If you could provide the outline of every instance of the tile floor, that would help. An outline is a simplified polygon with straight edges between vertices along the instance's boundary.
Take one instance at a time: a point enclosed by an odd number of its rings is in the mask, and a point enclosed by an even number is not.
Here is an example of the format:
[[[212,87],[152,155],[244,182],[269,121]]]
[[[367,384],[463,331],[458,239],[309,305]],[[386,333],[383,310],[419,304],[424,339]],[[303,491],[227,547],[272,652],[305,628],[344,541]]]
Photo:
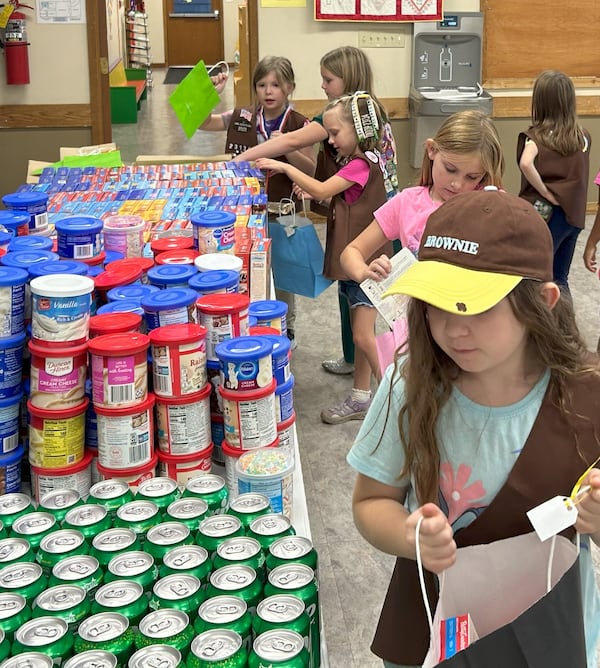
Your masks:
[[[351,387],[351,377],[326,374],[320,367],[321,359],[337,357],[340,353],[339,324],[336,292],[332,286],[316,300],[298,298],[297,334],[299,345],[294,354],[293,367],[296,382],[294,397],[301,457],[313,541],[320,555],[321,599],[330,668],[369,668],[383,665],[370,651],[369,646],[392,566],[392,559],[371,548],[358,534],[352,522],[350,503],[354,475],[344,460],[359,426],[358,421],[332,426],[321,424],[319,411],[334,399],[343,397]],[[198,132],[188,141],[168,103],[168,96],[175,86],[162,84],[165,70],[156,70],[154,74],[154,85],[142,107],[137,125],[113,125],[113,138],[120,148],[125,162],[133,162],[138,154],[211,156],[222,153],[225,133]],[[600,282],[584,269],[581,259],[584,233],[579,243],[571,274],[571,285],[580,326],[590,348],[595,349],[600,329]],[[219,111],[233,106],[232,85],[227,85]]]

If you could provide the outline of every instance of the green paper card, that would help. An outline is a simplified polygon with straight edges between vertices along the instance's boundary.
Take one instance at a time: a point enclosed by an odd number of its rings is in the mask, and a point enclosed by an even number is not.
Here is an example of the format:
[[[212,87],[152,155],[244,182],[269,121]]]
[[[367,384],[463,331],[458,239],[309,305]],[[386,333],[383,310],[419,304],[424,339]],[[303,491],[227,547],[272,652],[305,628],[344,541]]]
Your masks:
[[[82,156],[78,155],[66,156],[61,160],[51,164],[52,167],[59,167],[63,166],[70,167],[119,167],[123,165],[119,149],[107,152]],[[36,176],[42,174],[42,168],[33,171],[32,175]]]
[[[205,64],[201,59],[175,89],[169,98],[169,102],[179,120],[188,139],[192,137],[201,124],[205,121],[221,100],[207,72]]]

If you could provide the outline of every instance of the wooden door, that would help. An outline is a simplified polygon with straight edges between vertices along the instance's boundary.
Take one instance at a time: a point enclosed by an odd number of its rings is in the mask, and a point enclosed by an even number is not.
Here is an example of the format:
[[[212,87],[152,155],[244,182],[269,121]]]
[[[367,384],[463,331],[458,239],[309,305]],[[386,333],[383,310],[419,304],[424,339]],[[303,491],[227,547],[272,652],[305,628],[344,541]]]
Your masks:
[[[178,66],[193,66],[201,59],[207,64],[213,64],[224,59],[224,40],[223,31],[222,0],[163,0],[165,23],[166,64],[171,67]]]

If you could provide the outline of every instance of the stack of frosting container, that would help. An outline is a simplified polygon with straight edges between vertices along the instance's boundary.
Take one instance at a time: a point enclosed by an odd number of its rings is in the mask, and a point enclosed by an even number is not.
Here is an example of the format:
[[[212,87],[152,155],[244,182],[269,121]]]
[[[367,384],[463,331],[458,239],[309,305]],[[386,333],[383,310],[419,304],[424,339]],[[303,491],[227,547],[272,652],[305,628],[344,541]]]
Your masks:
[[[206,328],[196,323],[185,322],[163,325],[149,331],[151,346],[153,388],[156,398],[157,455],[160,475],[170,477],[183,486],[191,478],[211,470],[213,445],[211,436],[210,403],[211,385],[207,382],[206,361]]]
[[[226,478],[231,496],[235,497],[239,491],[236,470],[237,459],[246,452],[258,448],[276,446],[278,442],[275,403],[276,382],[273,376],[272,358],[273,344],[264,337],[242,336],[224,340],[216,346],[215,351],[219,361],[221,382],[218,389],[223,408],[225,438],[221,444],[225,460]]]
[[[29,416],[29,461],[31,465],[32,496],[38,501],[48,492],[58,488],[75,488],[83,497],[88,493],[91,482],[90,466],[91,454],[85,452],[85,416],[89,400],[85,395],[90,311],[94,281],[86,276],[56,273],[34,277],[30,282],[31,300],[31,337],[29,351],[31,356],[30,393],[27,408]]]
[[[154,411],[155,397],[148,389],[148,355],[150,340],[146,334],[135,332],[102,334],[90,340],[89,347],[91,363],[90,367],[92,398],[96,421],[96,435],[98,451],[98,471],[103,478],[119,478],[125,480],[134,488],[141,479],[154,475],[157,461],[154,445]]]
[[[27,270],[0,266],[0,310],[0,487],[1,493],[19,492],[21,483],[21,462],[25,448],[20,444],[19,431],[20,424],[19,415],[22,398],[23,353],[25,342],[25,288],[28,277]]]

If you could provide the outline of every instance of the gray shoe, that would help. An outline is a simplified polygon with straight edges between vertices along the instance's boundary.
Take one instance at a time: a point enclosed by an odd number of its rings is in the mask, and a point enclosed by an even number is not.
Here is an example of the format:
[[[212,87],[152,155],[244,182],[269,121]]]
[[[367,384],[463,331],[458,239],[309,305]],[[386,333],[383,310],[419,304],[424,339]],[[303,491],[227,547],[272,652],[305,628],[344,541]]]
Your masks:
[[[364,402],[353,400],[350,396],[341,402],[327,409],[323,409],[320,416],[323,422],[329,424],[338,424],[352,420],[361,420],[365,417],[371,403],[370,399]]]
[[[333,374],[340,375],[348,375],[354,373],[354,365],[347,363],[343,357],[335,360],[326,360],[322,361],[322,368],[326,371]]]

